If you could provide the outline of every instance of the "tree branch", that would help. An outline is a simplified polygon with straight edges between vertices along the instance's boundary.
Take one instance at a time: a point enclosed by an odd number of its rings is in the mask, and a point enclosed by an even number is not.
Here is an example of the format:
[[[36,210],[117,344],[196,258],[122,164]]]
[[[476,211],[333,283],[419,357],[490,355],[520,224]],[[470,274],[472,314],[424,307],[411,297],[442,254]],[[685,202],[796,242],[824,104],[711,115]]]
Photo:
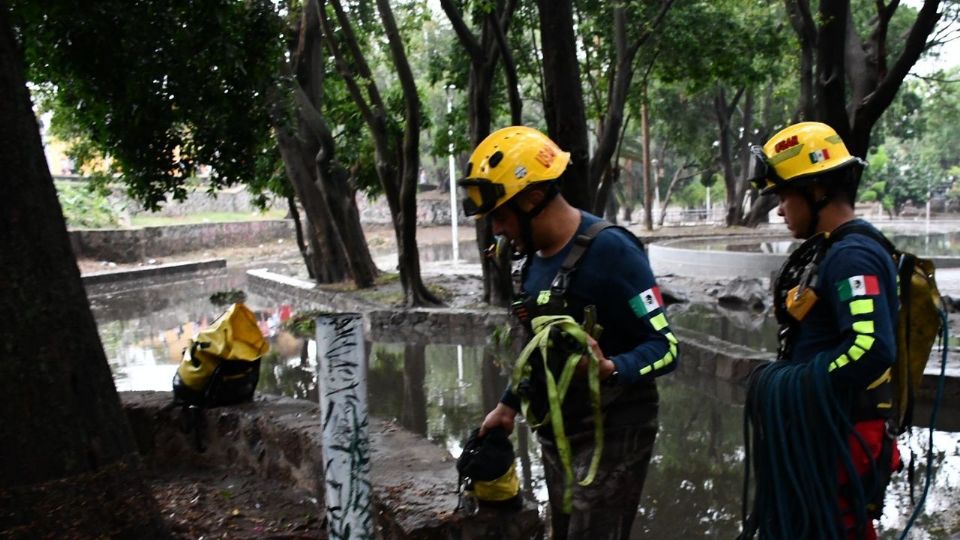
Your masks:
[[[338,22],[346,40],[346,44],[352,56],[357,67],[359,76],[366,82],[366,87],[372,109],[385,117],[386,115],[386,108],[382,99],[378,88],[374,79],[370,68],[366,61],[365,56],[360,48],[359,41],[354,33],[352,23],[344,11],[340,0],[330,0],[335,12]]]
[[[925,0],[923,5],[915,21],[908,34],[903,50],[887,74],[879,83],[875,91],[867,97],[855,116],[855,122],[858,127],[869,130],[876,122],[882,113],[892,102],[903,81],[925,48],[926,40],[935,27],[941,16],[938,12],[939,0]]]
[[[808,0],[785,0],[785,6],[791,25],[794,29],[800,42],[800,99],[799,108],[802,118],[806,120],[813,120],[816,114],[815,103],[814,74],[814,54],[816,43],[816,25],[811,13]]]
[[[352,70],[346,61],[337,41],[323,5],[319,2],[317,8],[321,26],[326,40],[327,47],[334,59],[338,71],[343,78],[350,94],[368,125],[372,126],[377,123],[371,107],[367,102]]]
[[[467,26],[463,18],[451,0],[440,0],[441,7],[450,21],[459,40],[473,61],[478,63],[482,62],[483,52],[481,46],[476,37]]]
[[[511,50],[509,46],[500,21],[496,16],[495,12],[491,12],[489,16],[490,20],[489,23],[493,30],[501,54],[503,58],[504,69],[507,82],[507,90],[509,98],[511,114],[511,123],[519,126],[522,122],[522,103],[519,92],[519,83],[516,65]]]

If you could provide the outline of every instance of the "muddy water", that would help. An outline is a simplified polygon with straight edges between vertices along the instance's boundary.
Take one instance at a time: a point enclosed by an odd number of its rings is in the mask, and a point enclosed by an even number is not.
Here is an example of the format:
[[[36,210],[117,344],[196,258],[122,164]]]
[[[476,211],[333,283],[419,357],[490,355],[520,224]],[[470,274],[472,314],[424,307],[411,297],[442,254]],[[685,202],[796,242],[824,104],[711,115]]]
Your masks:
[[[944,232],[916,232],[883,230],[888,238],[901,250],[925,256],[960,256],[960,232],[956,231]],[[717,239],[692,240],[682,245],[686,247],[711,251],[729,251],[776,254],[787,254],[799,245],[799,241],[786,238],[778,238],[761,240],[748,238]]]
[[[661,428],[641,507],[634,529],[634,538],[733,538],[738,531],[744,455],[741,430],[742,388],[717,393],[715,382],[669,376],[661,380]],[[496,401],[506,384],[509,359],[501,358],[490,348],[388,342],[368,343],[370,412],[393,420],[459,455],[462,440]],[[186,341],[219,313],[195,287],[179,297],[171,292],[153,308],[141,303],[137,309],[118,308],[108,299],[99,299],[93,304],[118,390],[167,389]],[[259,391],[316,400],[315,346],[277,330],[282,320],[290,311],[290,306],[277,306],[264,298],[251,297],[247,303],[256,310],[263,332],[271,336],[272,353],[263,360]],[[960,532],[960,512],[955,503],[960,495],[960,432],[935,432],[934,485],[918,524],[919,538],[948,538]],[[535,438],[521,425],[515,437],[526,495],[543,502],[546,498]],[[888,495],[883,537],[892,539],[908,518],[909,492],[904,475],[898,475]],[[926,446],[926,431],[918,431],[900,442],[922,455]],[[124,305],[136,305],[126,297]]]

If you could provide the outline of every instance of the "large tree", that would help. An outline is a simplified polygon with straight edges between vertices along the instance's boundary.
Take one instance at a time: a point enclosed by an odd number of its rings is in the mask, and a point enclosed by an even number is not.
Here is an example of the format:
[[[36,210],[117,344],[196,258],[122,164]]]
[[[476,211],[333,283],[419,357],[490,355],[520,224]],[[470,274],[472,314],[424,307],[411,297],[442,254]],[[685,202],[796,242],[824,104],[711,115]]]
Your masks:
[[[4,5],[0,5],[0,136],[0,182],[5,196],[0,201],[0,341],[4,359],[0,364],[0,386],[5,397],[0,429],[5,454],[0,462],[0,537],[117,537],[160,538],[167,536],[156,505],[145,484],[134,438],[120,403],[71,250],[64,220],[48,168],[22,70],[21,55]]]
[[[485,2],[472,6],[470,13],[474,27],[479,28],[479,36],[468,25],[463,15],[463,10],[451,0],[440,0],[441,7],[450,21],[461,47],[469,60],[467,84],[467,119],[470,148],[476,147],[490,132],[493,119],[492,95],[498,66],[502,66],[510,105],[510,125],[522,125],[522,104],[519,91],[519,79],[516,64],[507,38],[517,4],[516,0]],[[512,300],[513,295],[509,267],[504,261],[494,261],[486,257],[482,257],[484,281],[484,300],[491,304],[506,305]],[[476,222],[478,249],[482,250],[492,242],[492,229],[488,220],[482,219]]]
[[[884,112],[892,103],[904,80],[923,53],[938,42],[930,38],[943,14],[944,5],[956,13],[957,3],[925,0],[919,10],[906,9],[896,0],[857,3],[859,10],[851,9],[851,0],[822,0],[814,6],[807,0],[784,0],[791,24],[799,39],[800,51],[799,86],[800,90],[799,119],[821,121],[831,125],[839,134],[852,154],[862,157],[867,155],[873,129]],[[751,211],[747,224],[754,224],[773,207],[774,202],[761,199]],[[891,34],[892,24],[898,17],[904,21],[906,29],[902,35]],[[862,16],[867,8],[874,10],[869,18]]]
[[[300,25],[287,33],[279,4],[263,0],[244,2],[217,0],[200,4],[187,0],[135,2],[67,0],[53,3],[13,0],[13,9],[31,67],[30,79],[39,84],[54,112],[54,127],[65,136],[85,143],[78,146],[80,159],[108,155],[115,171],[146,208],[158,208],[170,194],[176,199],[187,197],[189,180],[200,165],[211,165],[210,192],[238,182],[262,186],[261,165],[274,159],[278,140],[288,179],[306,212],[309,250],[305,258],[312,275],[324,283],[352,277],[358,286],[370,286],[376,271],[364,239],[350,188],[318,119],[318,99],[323,96],[323,61],[313,53],[310,20],[304,20],[304,50],[298,50]],[[297,5],[286,7],[292,21],[299,21]],[[286,36],[293,51],[286,56],[284,40]],[[144,21],[150,21],[151,31],[143,31]]]
[[[346,86],[369,131],[375,151],[376,173],[391,212],[398,251],[400,277],[407,307],[440,303],[439,299],[427,289],[422,280],[416,236],[416,198],[420,161],[421,104],[415,79],[408,60],[403,39],[391,6],[387,0],[376,0],[380,38],[385,38],[396,82],[399,87],[397,103],[388,104],[368,61],[359,29],[364,31],[364,3],[352,4],[349,16],[342,0],[331,0],[317,5],[324,41]],[[373,31],[367,18],[366,31]]]
[[[289,63],[285,71],[287,87],[275,93],[273,124],[288,179],[307,213],[309,236],[312,256],[306,258],[314,276],[320,282],[337,282],[351,277],[360,288],[372,285],[378,272],[366,244],[356,203],[357,182],[336,158],[336,147],[333,133],[323,113],[327,65],[316,0],[308,0],[303,3],[299,24],[289,31]],[[293,111],[291,119],[285,106],[291,100]]]

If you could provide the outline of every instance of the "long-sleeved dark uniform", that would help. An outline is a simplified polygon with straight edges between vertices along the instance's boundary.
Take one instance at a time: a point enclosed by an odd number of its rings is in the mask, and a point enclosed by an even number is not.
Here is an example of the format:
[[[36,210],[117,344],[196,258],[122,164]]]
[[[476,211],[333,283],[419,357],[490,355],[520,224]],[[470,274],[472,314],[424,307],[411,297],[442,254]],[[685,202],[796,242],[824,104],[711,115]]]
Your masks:
[[[896,356],[896,325],[899,306],[896,269],[891,256],[877,241],[862,234],[852,232],[833,243],[819,266],[816,289],[819,299],[810,312],[798,326],[789,360],[805,362],[815,360],[825,363],[837,388],[863,390],[880,377],[894,363]],[[861,219],[844,226],[873,227]]]
[[[609,228],[599,232],[581,259],[567,289],[565,313],[582,322],[584,306],[596,306],[597,323],[603,327],[598,343],[604,355],[614,362],[618,375],[616,385],[602,385],[601,392],[604,415],[604,451],[597,477],[592,486],[574,488],[573,515],[561,516],[557,502],[561,495],[563,476],[550,425],[537,430],[542,445],[545,473],[553,507],[553,525],[555,538],[619,538],[628,530],[636,512],[657,429],[658,396],[654,379],[675,369],[678,355],[677,341],[668,324],[662,299],[644,250],[627,232],[618,228]],[[571,443],[576,476],[582,479],[593,449],[592,411],[586,377],[576,377],[563,403],[565,431]],[[523,293],[547,302],[553,280],[574,244],[573,239],[561,251],[548,258],[533,256],[523,284]],[[533,371],[529,392],[532,414],[543,419],[548,408],[541,360],[531,360]],[[583,211],[577,235],[583,235],[599,218]],[[508,389],[501,401],[516,410],[520,410],[520,398]]]

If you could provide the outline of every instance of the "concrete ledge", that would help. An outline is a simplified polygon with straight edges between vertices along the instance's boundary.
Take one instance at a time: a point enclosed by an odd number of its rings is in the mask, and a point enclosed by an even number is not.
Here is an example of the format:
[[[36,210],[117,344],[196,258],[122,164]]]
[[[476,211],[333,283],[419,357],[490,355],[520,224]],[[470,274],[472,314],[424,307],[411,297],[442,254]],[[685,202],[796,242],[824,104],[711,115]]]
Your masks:
[[[674,328],[680,340],[681,353],[677,372],[684,376],[685,383],[689,379],[702,389],[707,389],[728,402],[739,404],[744,402],[749,375],[756,367],[774,360],[774,355],[770,353],[761,353],[749,348],[724,341],[710,335],[681,328]],[[937,421],[937,429],[960,432],[960,378],[947,375],[944,382],[944,390]],[[932,355],[917,394],[913,423],[918,426],[927,426],[939,379],[931,367],[937,359]]]
[[[701,278],[707,276],[713,279],[745,277],[768,277],[777,272],[786,259],[786,254],[773,254],[732,251],[711,251],[682,246],[686,243],[706,240],[715,241],[741,239],[755,239],[751,236],[723,237],[724,236],[684,238],[649,244],[648,251],[651,266],[656,275],[674,275]]]
[[[434,344],[481,345],[486,343],[495,329],[510,323],[509,318],[504,309],[491,308],[487,309],[415,308],[384,309],[381,305],[363,299],[354,292],[343,292],[326,289],[313,283],[280,275],[264,270],[249,270],[247,274],[249,291],[280,301],[296,304],[300,310],[319,310],[335,312],[360,312],[364,315],[365,331],[369,339],[376,340],[388,339],[426,342]]]
[[[226,261],[222,259],[209,259],[210,260],[173,263],[142,267],[142,268],[84,274],[81,279],[85,287],[94,286],[146,279],[156,282],[159,278],[192,279],[197,274],[226,269]]]
[[[193,445],[191,436],[180,431],[180,409],[166,409],[172,398],[169,392],[122,392],[120,395],[145,462],[148,466],[162,468],[182,467],[184,463],[203,468],[220,469],[239,467],[253,471],[261,476],[285,482],[312,493],[323,503],[322,426],[319,406],[307,401],[281,397],[258,395],[253,403],[205,411],[206,426],[205,433],[206,452],[198,454]],[[505,538],[531,538],[543,535],[543,527],[535,508],[529,504],[521,511],[504,513],[485,511],[469,516],[454,512],[457,505],[457,477],[453,459],[445,450],[392,424],[371,418],[369,428],[373,487],[378,538],[456,539]]]
[[[652,268],[656,275],[674,275],[701,278],[707,276],[714,279],[726,279],[740,277],[769,277],[777,273],[789,254],[783,253],[763,253],[697,249],[696,242],[706,241],[715,242],[727,240],[732,242],[743,241],[758,242],[772,238],[749,235],[732,236],[689,237],[672,239],[648,244],[648,253]],[[927,258],[933,261],[937,269],[960,267],[960,257],[952,256],[933,256]]]

